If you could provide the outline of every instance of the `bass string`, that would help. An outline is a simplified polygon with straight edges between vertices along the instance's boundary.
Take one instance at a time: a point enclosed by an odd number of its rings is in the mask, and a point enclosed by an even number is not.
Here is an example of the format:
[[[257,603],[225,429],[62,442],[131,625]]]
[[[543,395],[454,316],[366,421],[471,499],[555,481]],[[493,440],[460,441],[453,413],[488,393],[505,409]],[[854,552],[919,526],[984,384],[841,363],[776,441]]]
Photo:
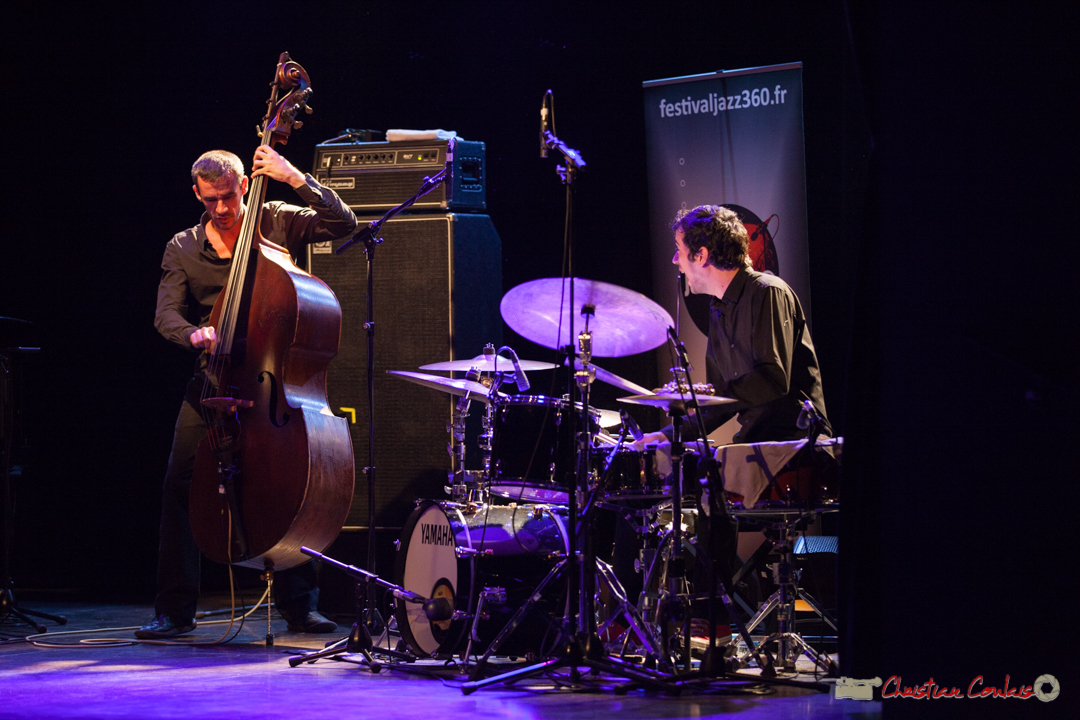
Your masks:
[[[250,262],[251,250],[265,192],[265,176],[256,176],[254,180],[240,235],[234,248],[233,258],[228,281],[214,351],[209,353],[200,400],[222,395],[219,379],[223,377],[226,363],[225,357],[231,352],[244,287]],[[200,409],[208,428],[208,438],[213,448],[217,449],[226,436],[221,418],[226,411],[222,409],[208,411],[203,405]]]

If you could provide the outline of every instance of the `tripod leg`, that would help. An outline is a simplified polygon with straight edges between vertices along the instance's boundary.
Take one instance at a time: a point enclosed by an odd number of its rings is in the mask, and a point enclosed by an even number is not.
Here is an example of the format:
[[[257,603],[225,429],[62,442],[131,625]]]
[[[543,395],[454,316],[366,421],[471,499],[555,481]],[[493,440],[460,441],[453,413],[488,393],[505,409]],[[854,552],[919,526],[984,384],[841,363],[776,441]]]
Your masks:
[[[0,612],[0,619],[9,614],[14,616],[26,624],[34,628],[36,632],[41,633],[47,632],[47,627],[38,623],[32,619],[26,614],[18,609],[13,603],[4,602],[2,605],[2,612]],[[6,590],[3,597],[5,601],[9,598]]]
[[[798,592],[799,597],[812,607],[814,612],[820,616],[834,631],[839,631],[833,617],[818,604],[816,600],[805,591],[800,588]]]
[[[764,603],[755,615],[746,624],[746,628],[747,632],[751,632],[780,604],[780,594],[778,590]]]
[[[598,580],[606,583],[610,593],[618,602],[617,610],[601,629],[605,629],[620,613],[628,621],[631,629],[654,657],[659,660],[661,653],[659,643],[636,608],[629,602],[621,585],[608,564],[601,561],[597,562],[599,573]]]
[[[837,665],[827,654],[819,652],[810,646],[801,636],[796,633],[790,633],[788,640],[807,656],[830,677],[837,677],[839,674]]]
[[[20,612],[26,614],[52,621],[60,625],[65,625],[67,622],[67,618],[63,616],[55,615],[25,608],[20,608]]]
[[[552,658],[538,664],[505,673],[496,677],[479,680],[471,679],[461,686],[463,693],[468,695],[475,691],[491,685],[500,683],[507,684],[526,678],[535,676],[561,665],[565,662],[562,658]]]
[[[323,649],[319,651],[289,657],[289,663],[290,667],[295,667],[302,663],[313,663],[319,659],[339,654],[343,651],[348,641],[348,638],[342,638]]]

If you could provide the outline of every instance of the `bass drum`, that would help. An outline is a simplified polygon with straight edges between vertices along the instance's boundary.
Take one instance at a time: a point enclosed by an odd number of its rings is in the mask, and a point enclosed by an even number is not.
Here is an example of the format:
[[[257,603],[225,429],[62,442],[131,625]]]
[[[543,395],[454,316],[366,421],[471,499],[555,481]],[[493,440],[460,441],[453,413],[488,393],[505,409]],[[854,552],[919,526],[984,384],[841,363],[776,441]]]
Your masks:
[[[533,505],[470,505],[424,501],[412,513],[405,524],[397,552],[397,581],[404,589],[427,598],[447,599],[455,611],[465,612],[469,617],[461,620],[430,621],[419,604],[398,600],[395,614],[401,635],[409,649],[419,657],[447,657],[466,650],[473,617],[483,591],[487,596],[472,653],[482,654],[557,562],[554,553],[567,554],[566,508],[555,506]],[[564,581],[548,583],[540,601],[534,604],[519,626],[500,647],[497,654],[515,656],[540,655],[545,638],[554,638],[553,621],[561,616]],[[463,557],[458,557],[458,549],[464,550]]]

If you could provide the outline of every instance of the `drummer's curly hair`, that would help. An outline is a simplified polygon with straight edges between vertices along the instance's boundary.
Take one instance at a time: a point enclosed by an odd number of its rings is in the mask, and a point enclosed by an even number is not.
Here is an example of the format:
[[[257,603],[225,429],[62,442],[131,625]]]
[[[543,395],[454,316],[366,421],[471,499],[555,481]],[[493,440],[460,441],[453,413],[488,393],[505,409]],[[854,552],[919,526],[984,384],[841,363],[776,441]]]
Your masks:
[[[690,210],[684,209],[679,211],[671,225],[672,232],[684,231],[683,241],[692,256],[696,256],[703,247],[709,250],[709,264],[725,270],[742,268],[746,263],[749,239],[745,228],[734,211],[719,205],[703,205]]]
[[[236,181],[240,181],[244,176],[244,165],[238,156],[230,152],[222,150],[211,150],[201,155],[193,165],[191,171],[192,180],[197,186],[197,179],[201,179],[208,183],[212,183],[227,175],[231,175]]]

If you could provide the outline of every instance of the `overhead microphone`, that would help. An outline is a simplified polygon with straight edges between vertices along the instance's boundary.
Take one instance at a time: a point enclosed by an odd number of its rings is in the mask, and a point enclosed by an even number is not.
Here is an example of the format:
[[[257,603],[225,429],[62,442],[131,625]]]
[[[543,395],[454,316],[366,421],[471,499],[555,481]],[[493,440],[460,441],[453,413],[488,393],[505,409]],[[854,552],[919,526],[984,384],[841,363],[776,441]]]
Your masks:
[[[542,106],[540,112],[541,121],[539,138],[540,140],[540,158],[548,158],[548,153],[547,135],[549,128],[549,118],[548,97],[552,94],[549,88],[542,98]]]

